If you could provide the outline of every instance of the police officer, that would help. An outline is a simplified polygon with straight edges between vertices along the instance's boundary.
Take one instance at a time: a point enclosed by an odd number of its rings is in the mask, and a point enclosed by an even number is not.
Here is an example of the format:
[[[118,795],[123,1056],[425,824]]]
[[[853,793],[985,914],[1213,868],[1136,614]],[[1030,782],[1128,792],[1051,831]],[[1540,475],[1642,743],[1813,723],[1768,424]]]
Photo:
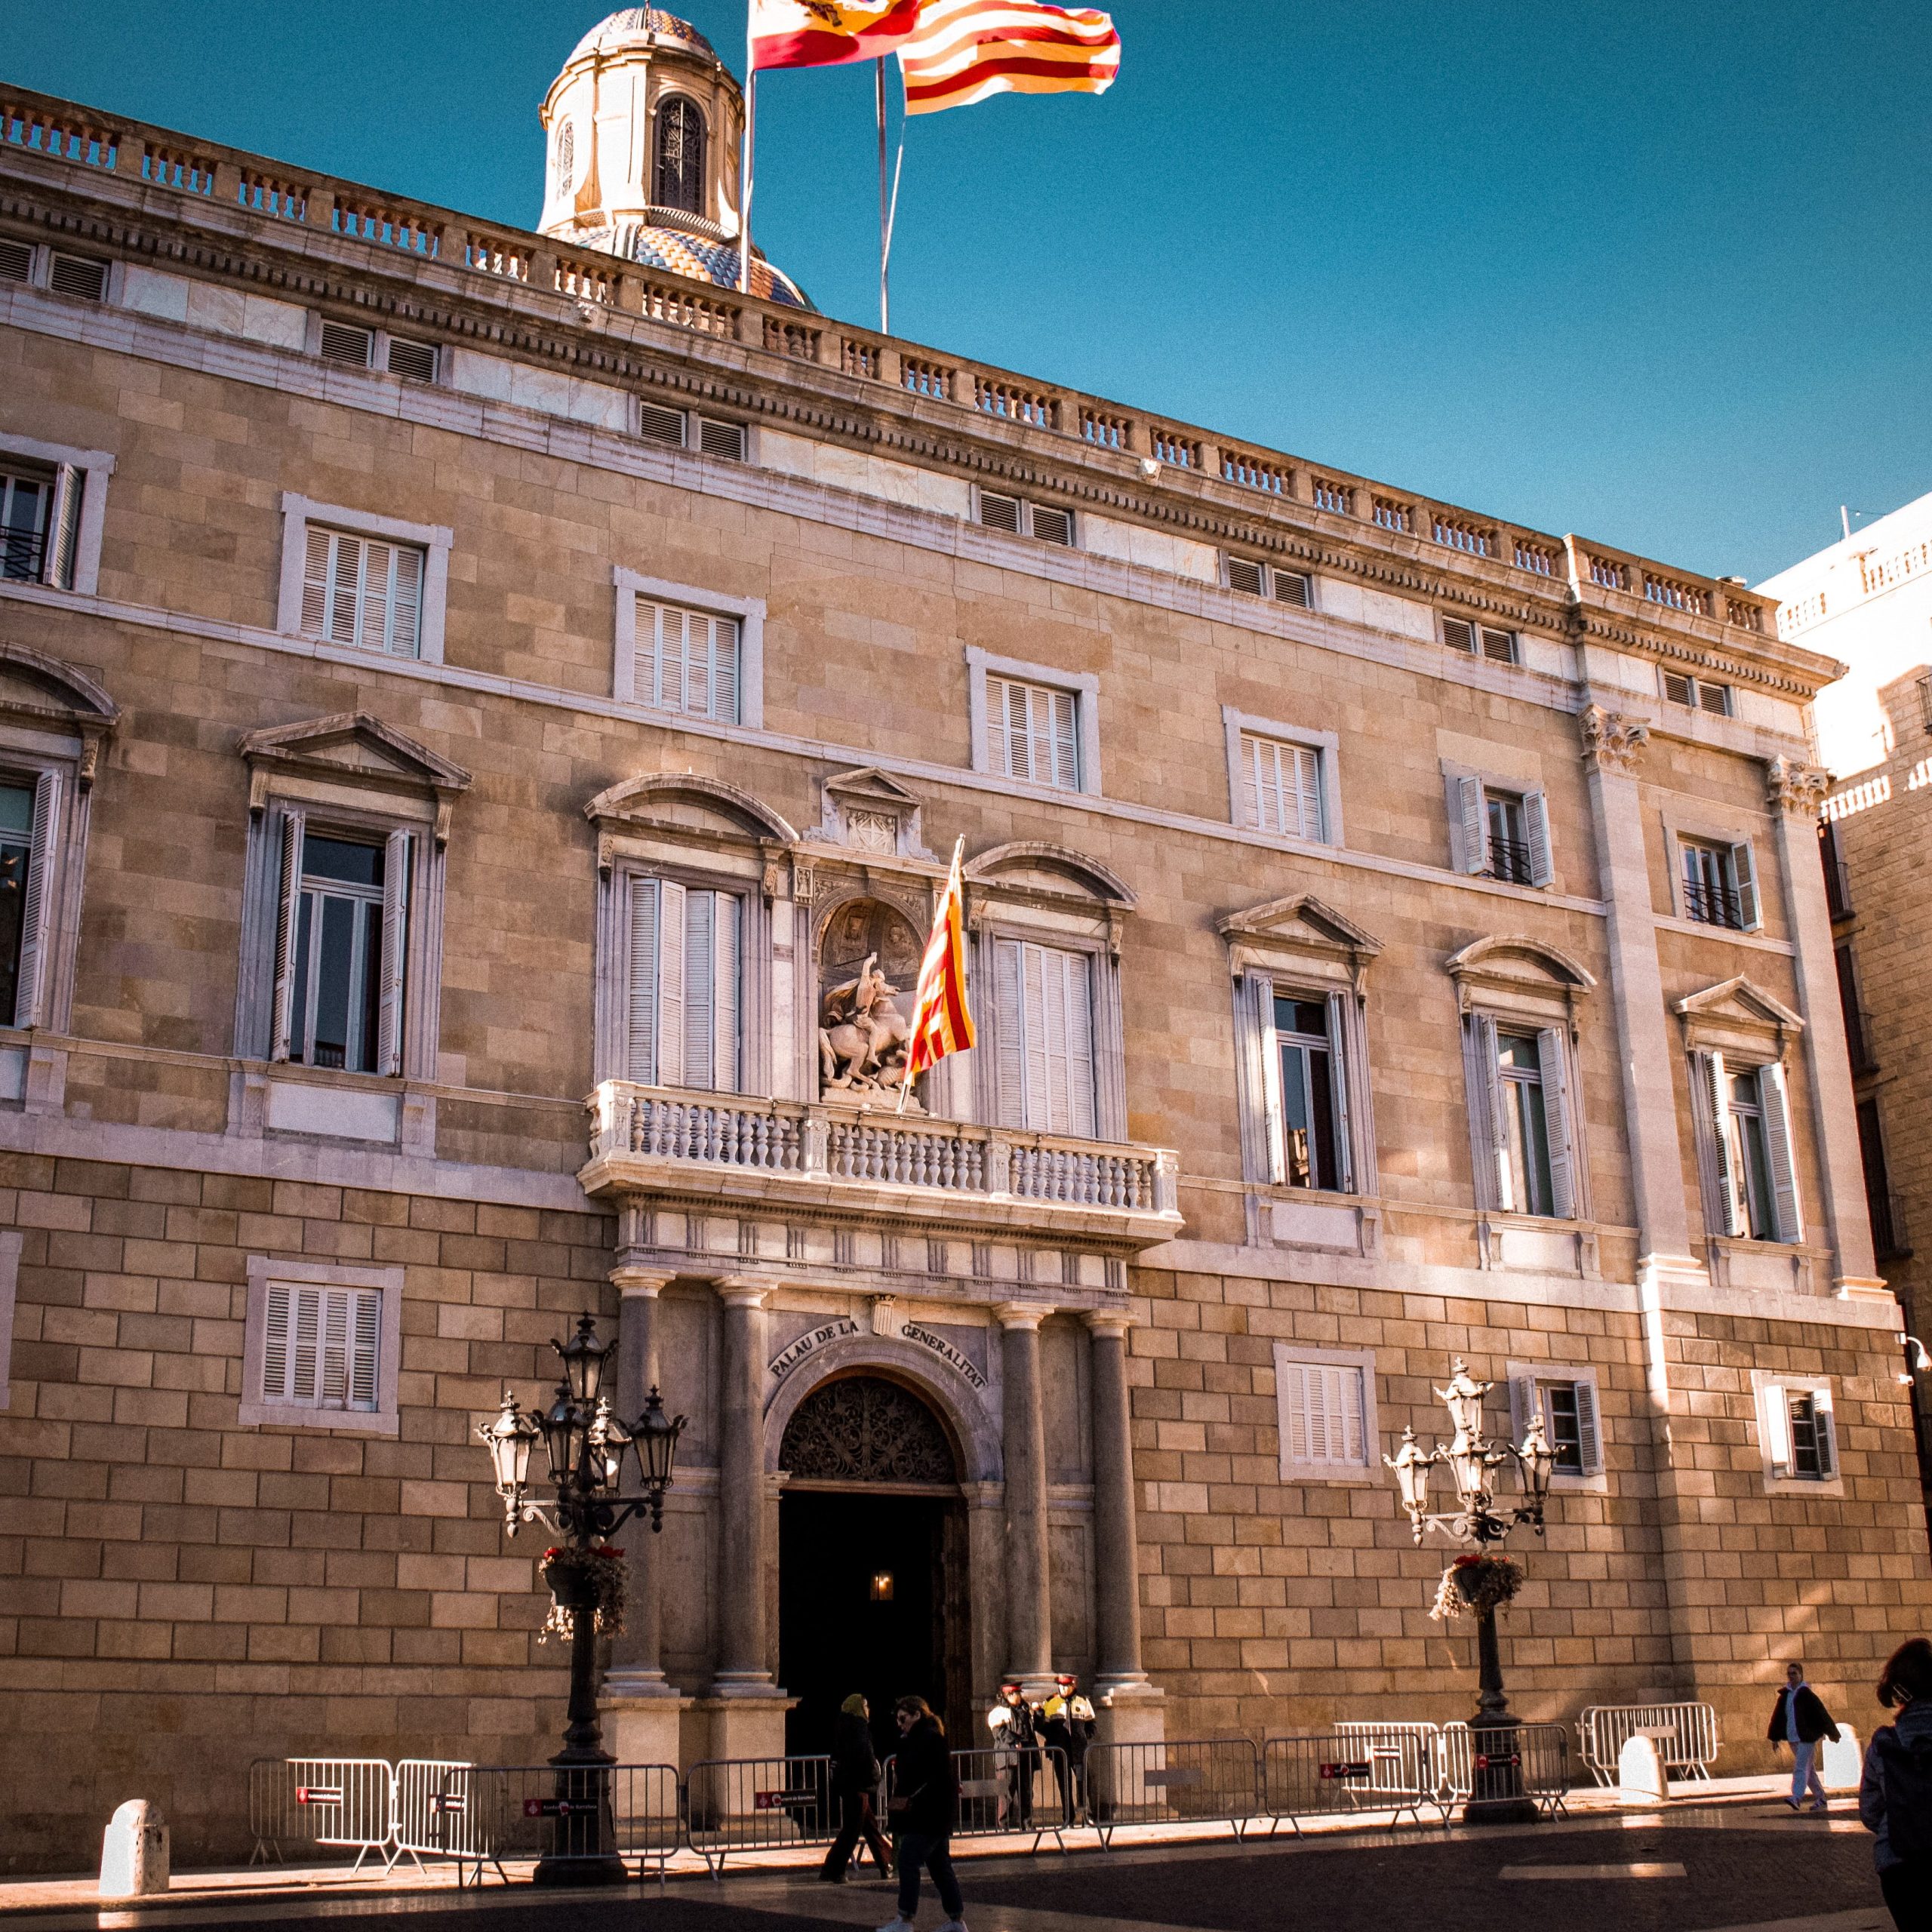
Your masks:
[[[1056,1690],[1041,1708],[1039,1734],[1046,1748],[1057,1754],[1054,1761],[1064,1823],[1072,1824],[1084,1814],[1086,1806],[1085,1759],[1088,1746],[1095,1730],[1094,1712],[1090,1700],[1078,1694],[1076,1678],[1064,1673],[1056,1678]]]

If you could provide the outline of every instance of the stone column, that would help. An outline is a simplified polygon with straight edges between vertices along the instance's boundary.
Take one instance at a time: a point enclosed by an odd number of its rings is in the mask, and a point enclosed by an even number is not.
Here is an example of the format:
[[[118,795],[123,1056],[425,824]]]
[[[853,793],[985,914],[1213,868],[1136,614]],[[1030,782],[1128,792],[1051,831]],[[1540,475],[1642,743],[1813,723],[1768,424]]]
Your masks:
[[[1000,1305],[993,1310],[1003,1331],[1003,1454],[1005,1509],[1004,1531],[1009,1675],[1022,1681],[1030,1698],[1050,1695],[1053,1684],[1048,1555],[1046,1455],[1040,1359],[1039,1325],[1052,1309],[1044,1303],[1015,1302]]]
[[[723,1312],[719,1422],[716,1691],[721,1695],[769,1687],[774,1681],[767,1664],[763,1565],[764,1497],[761,1405],[763,1285],[727,1278],[715,1284]]]
[[[1124,1310],[1100,1310],[1084,1317],[1091,1334],[1094,1561],[1098,1644],[1094,1694],[1102,1740],[1113,1743],[1150,1741],[1163,1735],[1160,1692],[1149,1683],[1142,1663],[1136,1490],[1133,1469],[1130,1396],[1127,1373],[1127,1334],[1134,1318]]]
[[[1829,912],[1817,847],[1817,820],[1830,778],[1820,768],[1780,756],[1767,761],[1767,789],[1794,958],[1798,1012],[1806,1023],[1803,1041],[1822,1196],[1819,1208],[1834,1255],[1834,1290],[1840,1294],[1884,1294],[1886,1284],[1877,1276],[1856,1124],[1855,1100],[1837,987]]]

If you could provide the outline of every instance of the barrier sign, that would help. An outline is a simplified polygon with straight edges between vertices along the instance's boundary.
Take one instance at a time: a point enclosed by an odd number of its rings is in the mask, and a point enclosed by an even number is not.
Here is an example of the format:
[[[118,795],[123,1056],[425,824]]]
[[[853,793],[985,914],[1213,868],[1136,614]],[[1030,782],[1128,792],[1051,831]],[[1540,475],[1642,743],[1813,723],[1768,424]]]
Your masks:
[[[553,1817],[568,1817],[576,1814],[594,1810],[597,1802],[594,1800],[574,1800],[552,1797],[526,1798],[524,1802],[523,1815],[527,1818]]]
[[[1373,1767],[1369,1761],[1324,1761],[1318,1765],[1319,1777],[1324,1780],[1369,1777],[1372,1774]]]
[[[1493,1768],[1519,1767],[1521,1763],[1521,1754],[1518,1752],[1509,1753],[1477,1754],[1474,1759],[1475,1767],[1479,1770]]]
[[[461,1815],[466,1811],[466,1801],[463,1796],[457,1795],[442,1795],[433,1798],[432,1805],[432,1810],[440,1814]]]
[[[1180,1788],[1198,1786],[1203,1781],[1203,1771],[1200,1767],[1175,1767],[1163,1768],[1148,1768],[1141,1774],[1143,1781],[1146,1786]]]
[[[296,1790],[296,1801],[298,1805],[340,1806],[343,1801],[343,1791],[341,1786],[298,1786]]]
[[[754,1809],[758,1810],[783,1809],[790,1806],[813,1805],[819,1802],[818,1794],[813,1789],[754,1792]]]

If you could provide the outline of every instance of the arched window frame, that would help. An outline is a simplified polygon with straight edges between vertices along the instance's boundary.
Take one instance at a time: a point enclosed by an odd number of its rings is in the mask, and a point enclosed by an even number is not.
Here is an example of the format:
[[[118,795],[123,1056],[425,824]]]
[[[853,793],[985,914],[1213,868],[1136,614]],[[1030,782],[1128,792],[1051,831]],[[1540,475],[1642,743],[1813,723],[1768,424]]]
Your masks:
[[[651,141],[652,205],[675,208],[701,217],[704,212],[709,131],[702,109],[691,96],[681,92],[669,91],[660,97],[653,118]],[[688,158],[682,179],[691,181],[695,204],[666,195],[665,144],[675,115],[682,120],[688,138],[695,134],[696,149],[694,164]]]

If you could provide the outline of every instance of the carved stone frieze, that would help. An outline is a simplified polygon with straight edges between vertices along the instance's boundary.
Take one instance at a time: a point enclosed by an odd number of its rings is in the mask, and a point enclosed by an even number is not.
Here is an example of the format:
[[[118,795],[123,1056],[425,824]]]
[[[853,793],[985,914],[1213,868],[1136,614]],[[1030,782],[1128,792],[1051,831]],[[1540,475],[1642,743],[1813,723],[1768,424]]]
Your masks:
[[[958,1481],[955,1458],[941,1423],[924,1403],[900,1384],[874,1376],[848,1376],[826,1383],[807,1395],[786,1424],[779,1460],[794,1480],[866,1483],[948,1484]]]
[[[1769,760],[1767,765],[1767,800],[1770,809],[1816,818],[1820,813],[1831,783],[1830,774],[1823,768],[1780,755]]]
[[[1645,723],[1592,703],[1583,709],[1578,719],[1584,761],[1603,771],[1633,776],[1639,755],[1648,743],[1651,728]]]

